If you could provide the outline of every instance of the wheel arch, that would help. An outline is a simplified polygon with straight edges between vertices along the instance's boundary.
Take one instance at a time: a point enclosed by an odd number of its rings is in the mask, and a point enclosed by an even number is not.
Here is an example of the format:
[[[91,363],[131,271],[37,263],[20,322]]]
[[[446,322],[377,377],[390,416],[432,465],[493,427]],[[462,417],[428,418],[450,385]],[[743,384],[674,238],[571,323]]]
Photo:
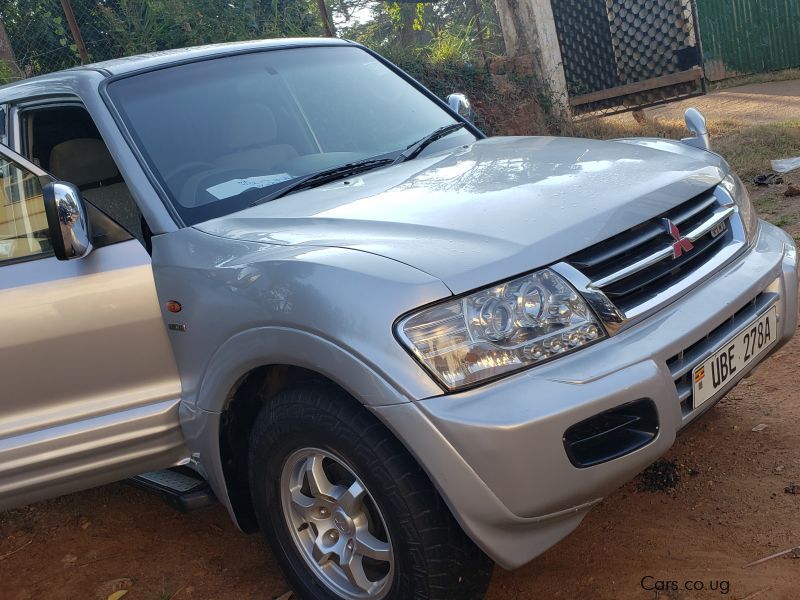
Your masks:
[[[238,334],[221,346],[210,362],[200,387],[195,413],[201,417],[186,436],[195,439],[203,468],[217,496],[227,507],[240,528],[246,531],[253,531],[255,524],[250,497],[246,466],[249,434],[254,418],[265,404],[288,386],[310,381],[322,382],[340,389],[362,405],[386,405],[410,402],[409,398],[381,372],[347,349],[314,333],[281,327],[261,327]]]
[[[219,458],[231,511],[242,531],[251,532],[258,530],[252,505],[248,467],[250,436],[253,423],[261,410],[282,391],[311,382],[316,382],[339,389],[352,398],[348,392],[334,381],[315,371],[287,364],[272,364],[254,368],[239,380],[235,389],[231,389],[225,409],[220,415],[219,430]]]

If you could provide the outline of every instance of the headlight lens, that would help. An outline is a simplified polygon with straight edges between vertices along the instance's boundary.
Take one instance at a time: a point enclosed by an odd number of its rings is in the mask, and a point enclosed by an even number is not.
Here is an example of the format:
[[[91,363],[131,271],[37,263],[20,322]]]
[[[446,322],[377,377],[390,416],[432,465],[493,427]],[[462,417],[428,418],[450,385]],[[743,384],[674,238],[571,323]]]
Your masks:
[[[730,194],[738,208],[739,212],[745,231],[748,243],[752,242],[756,234],[758,227],[758,218],[756,210],[753,206],[746,188],[742,181],[737,175],[730,173],[723,180],[719,185]]]
[[[606,337],[606,333],[582,297],[561,277],[549,268],[502,283],[461,298],[444,302],[406,317],[397,324],[399,338],[445,388],[451,391],[543,362],[578,349]]]

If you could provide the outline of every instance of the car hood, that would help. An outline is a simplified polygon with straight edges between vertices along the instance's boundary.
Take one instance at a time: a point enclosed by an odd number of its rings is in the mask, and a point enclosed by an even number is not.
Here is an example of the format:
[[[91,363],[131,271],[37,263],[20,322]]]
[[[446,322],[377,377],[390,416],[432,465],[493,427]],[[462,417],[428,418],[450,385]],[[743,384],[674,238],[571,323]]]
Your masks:
[[[195,226],[212,235],[271,244],[333,246],[368,252],[406,263],[438,278],[457,294],[552,263],[657,215],[714,186],[724,177],[727,166],[717,155],[681,144],[658,140],[626,140],[609,142],[571,138],[531,137],[497,137],[305,191]]]

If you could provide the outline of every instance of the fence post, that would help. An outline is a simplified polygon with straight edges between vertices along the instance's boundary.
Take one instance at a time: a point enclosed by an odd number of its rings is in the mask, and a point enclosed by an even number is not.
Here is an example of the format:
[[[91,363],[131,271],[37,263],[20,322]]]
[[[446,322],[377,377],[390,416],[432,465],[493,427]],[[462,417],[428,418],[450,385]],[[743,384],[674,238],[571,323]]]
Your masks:
[[[60,0],[62,8],[64,13],[71,33],[81,58],[82,65],[89,62],[89,56],[77,22],[71,5],[70,0]]]
[[[521,54],[533,54],[538,83],[550,93],[555,107],[565,120],[569,115],[569,100],[566,80],[551,2],[551,0],[495,0],[499,16],[507,54],[512,57]]]

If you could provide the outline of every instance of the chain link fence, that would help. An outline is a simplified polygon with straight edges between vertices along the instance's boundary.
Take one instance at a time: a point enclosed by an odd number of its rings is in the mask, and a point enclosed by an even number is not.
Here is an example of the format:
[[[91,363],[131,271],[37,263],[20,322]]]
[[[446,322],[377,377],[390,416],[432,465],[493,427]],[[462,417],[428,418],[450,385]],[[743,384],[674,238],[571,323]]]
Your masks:
[[[108,34],[108,25],[103,11],[109,3],[80,0],[63,3],[59,0],[42,0],[35,2],[17,2],[10,0],[7,6],[0,10],[0,17],[5,31],[0,31],[0,49],[5,49],[0,58],[4,64],[0,66],[0,79],[12,80],[76,66],[82,63],[109,58],[117,55]],[[68,13],[71,18],[75,34],[71,31]]]

